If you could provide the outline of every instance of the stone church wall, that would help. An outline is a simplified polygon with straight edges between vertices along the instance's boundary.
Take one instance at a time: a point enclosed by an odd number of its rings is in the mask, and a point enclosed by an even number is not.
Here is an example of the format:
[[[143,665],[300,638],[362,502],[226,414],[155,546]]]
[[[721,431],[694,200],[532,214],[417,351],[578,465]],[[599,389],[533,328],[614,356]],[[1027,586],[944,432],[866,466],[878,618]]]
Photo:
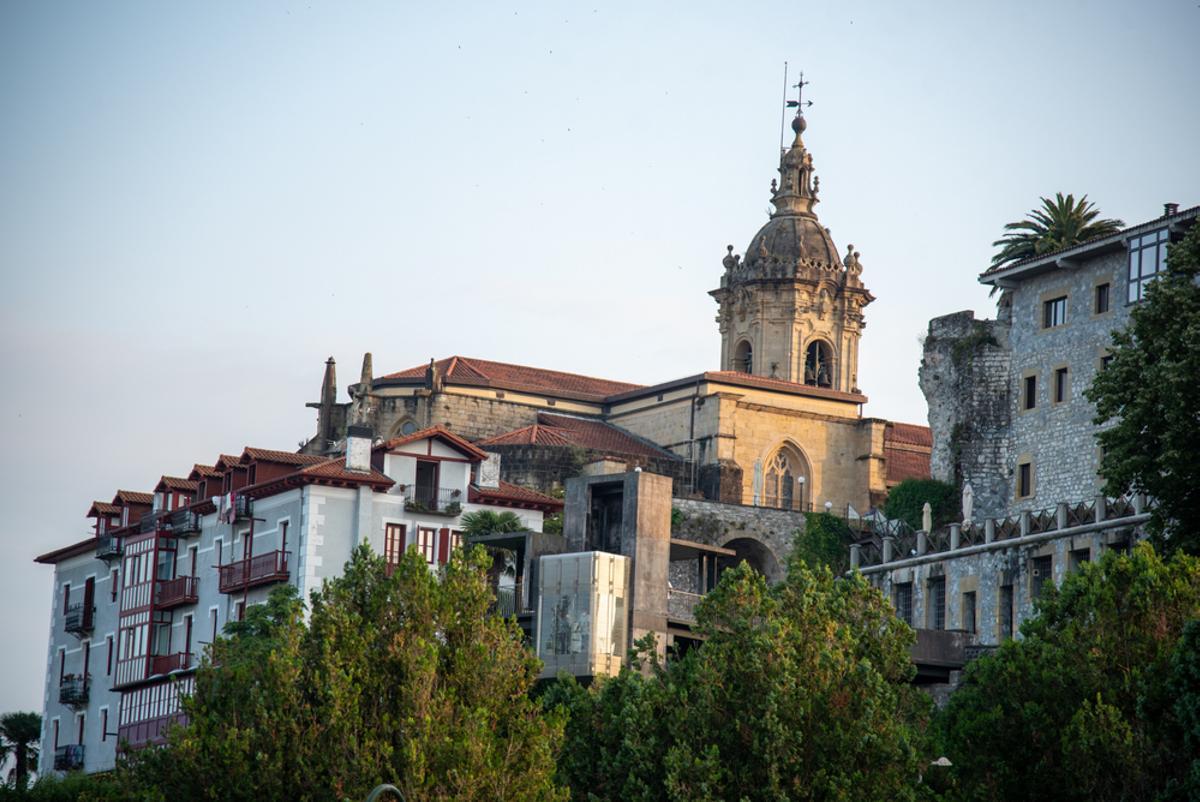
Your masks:
[[[565,480],[580,475],[584,465],[606,457],[622,462],[626,471],[639,467],[648,472],[670,477],[678,488],[683,485],[688,473],[687,463],[681,460],[663,459],[647,459],[613,456],[592,449],[537,445],[488,445],[485,450],[501,455],[501,479],[544,492],[549,492],[565,486]]]
[[[930,470],[934,478],[960,485],[970,480],[974,493],[976,517],[1004,515],[1011,497],[1009,450],[1011,427],[1012,386],[1010,376],[1009,326],[1005,320],[976,320],[972,311],[963,311],[931,320],[918,375],[928,405],[933,444]]]
[[[804,513],[676,497],[672,501],[672,507],[679,512],[671,536],[715,546],[727,546],[733,541],[748,539],[759,542],[768,549],[774,562],[773,569],[767,572],[768,579],[780,580],[792,550],[795,533],[805,531],[806,519]],[[687,586],[676,586],[683,590]]]

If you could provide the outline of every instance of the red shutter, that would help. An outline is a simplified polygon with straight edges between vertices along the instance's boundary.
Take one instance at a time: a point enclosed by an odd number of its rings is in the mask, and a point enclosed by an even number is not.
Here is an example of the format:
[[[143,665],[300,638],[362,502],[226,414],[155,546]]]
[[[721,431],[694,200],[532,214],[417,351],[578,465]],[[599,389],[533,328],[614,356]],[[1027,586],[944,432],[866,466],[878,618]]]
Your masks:
[[[87,629],[91,629],[94,614],[95,578],[87,578],[85,585],[83,616],[84,625]]]
[[[437,563],[442,564],[448,562],[450,549],[449,546],[450,532],[449,528],[441,528],[439,531],[438,544]]]

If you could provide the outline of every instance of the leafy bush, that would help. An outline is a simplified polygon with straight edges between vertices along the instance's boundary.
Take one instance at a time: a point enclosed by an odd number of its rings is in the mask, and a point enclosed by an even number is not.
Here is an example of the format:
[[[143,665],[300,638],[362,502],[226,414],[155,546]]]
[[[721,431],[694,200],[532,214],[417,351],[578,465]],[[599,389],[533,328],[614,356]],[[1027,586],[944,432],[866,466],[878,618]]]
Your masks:
[[[959,489],[951,484],[933,479],[907,479],[892,488],[883,506],[883,511],[888,518],[902,520],[915,530],[921,529],[923,505],[927,502],[931,504],[934,528],[961,520],[961,497]]]

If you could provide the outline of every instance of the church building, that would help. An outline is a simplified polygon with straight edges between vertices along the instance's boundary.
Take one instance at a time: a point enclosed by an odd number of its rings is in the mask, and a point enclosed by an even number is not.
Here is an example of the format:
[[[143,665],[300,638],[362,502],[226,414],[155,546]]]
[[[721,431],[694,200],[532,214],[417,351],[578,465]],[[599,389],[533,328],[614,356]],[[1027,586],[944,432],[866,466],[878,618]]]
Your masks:
[[[722,349],[718,369],[648,386],[459,356],[376,377],[367,353],[359,381],[349,387],[350,401],[338,402],[334,361],[328,360],[319,403],[317,431],[302,450],[321,455],[342,452],[348,425],[369,426],[383,440],[438,425],[500,456],[502,479],[549,491],[599,457],[673,477],[675,496],[798,511],[832,506],[837,513],[864,512],[884,499],[889,488],[905,478],[928,477],[931,443],[927,427],[864,417],[857,358],[866,307],[873,299],[863,282],[859,255],[850,244],[843,257],[815,212],[820,186],[805,142],[806,118],[798,114],[793,121],[794,140],[781,154],[778,179],[772,181],[773,213],[740,256],[729,245],[718,287],[710,292],[716,302]]]

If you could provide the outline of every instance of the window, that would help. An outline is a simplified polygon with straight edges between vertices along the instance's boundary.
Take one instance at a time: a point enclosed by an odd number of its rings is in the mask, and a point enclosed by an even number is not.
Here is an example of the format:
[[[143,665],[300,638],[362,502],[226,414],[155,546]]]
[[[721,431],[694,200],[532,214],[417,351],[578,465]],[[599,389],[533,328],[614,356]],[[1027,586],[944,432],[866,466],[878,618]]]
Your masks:
[[[1037,375],[1025,376],[1023,382],[1023,410],[1031,410],[1036,407],[1037,387]]]
[[[115,568],[111,572],[111,576],[110,580],[111,586],[111,601],[116,603],[119,589],[119,569]]]
[[[219,538],[214,541],[214,551],[216,563],[218,566],[223,564],[223,540]]]
[[[240,622],[244,620],[245,608],[245,601],[237,601],[235,608],[235,620]]]
[[[1014,606],[1013,587],[1010,583],[999,587],[999,603],[998,608],[999,622],[999,634],[1000,640],[1007,640],[1012,638],[1014,633]]]
[[[418,527],[417,546],[420,553],[427,563],[431,565],[434,564],[436,556],[436,530],[432,528]]]
[[[962,628],[967,632],[971,634],[975,634],[977,630],[976,621],[976,591],[970,591],[962,593]]]
[[[193,578],[198,576],[198,547],[193,545],[194,546],[189,547],[189,558],[190,574]]]
[[[455,530],[450,530],[449,543],[451,551],[462,548],[462,532]]]
[[[1064,325],[1066,321],[1067,301],[1067,296],[1062,296],[1045,301],[1043,305],[1043,328],[1051,328]]]
[[[90,657],[91,641],[89,640],[84,642],[83,649],[82,674],[85,677],[89,676],[90,670]]]
[[[1110,308],[1110,293],[1111,285],[1106,282],[1095,286],[1094,295],[1094,314],[1102,314],[1108,312]]]
[[[77,717],[77,743],[81,745],[84,743],[84,739],[86,715],[80,712]]]
[[[66,614],[70,605],[70,584],[66,583],[63,587],[63,614]]]
[[[911,626],[912,622],[912,582],[907,583],[897,583],[894,587],[894,606],[896,611],[897,617]]]
[[[1069,565],[1072,572],[1077,571],[1085,563],[1090,561],[1090,548],[1072,550],[1069,555]]]
[[[1134,304],[1142,300],[1148,285],[1166,268],[1166,255],[1169,233],[1165,228],[1139,237],[1135,237],[1129,240],[1128,285],[1127,301]]]
[[[766,507],[789,510],[803,509],[803,487],[805,471],[802,458],[790,448],[781,447],[770,460],[765,473],[763,502]]]
[[[931,629],[938,630],[945,629],[945,576],[931,578],[928,582],[928,599],[927,624]]]
[[[60,725],[60,720],[56,718],[52,720],[53,728],[52,726],[53,734],[53,745],[54,749],[58,749],[60,737],[59,735]]]
[[[100,709],[101,717],[101,741],[106,743],[108,734],[108,708],[106,707]]]
[[[830,346],[824,342],[819,340],[811,343],[806,350],[804,377],[804,384],[821,387],[831,387],[833,368],[832,352]]]
[[[735,348],[735,353],[733,359],[732,370],[747,373],[753,373],[753,352],[752,347],[748,341],[743,340],[739,342]]]
[[[216,641],[218,634],[218,612],[217,608],[210,608],[210,620],[211,636],[210,643]]]
[[[65,649],[60,647],[59,652],[60,663],[59,670],[59,683],[61,684],[65,675]]]
[[[403,556],[406,538],[406,527],[402,524],[393,524],[389,523],[385,527],[384,556],[389,572],[399,565]]]
[[[1066,366],[1055,369],[1054,376],[1054,383],[1053,390],[1055,403],[1063,403],[1068,399],[1069,391],[1069,370]]]
[[[110,677],[112,673],[113,653],[114,641],[112,636],[106,636],[106,675]]]
[[[1033,493],[1033,482],[1032,463],[1027,461],[1018,464],[1017,491],[1017,498],[1029,498]]]
[[[1030,589],[1031,595],[1034,599],[1040,598],[1043,590],[1047,582],[1053,584],[1053,560],[1052,556],[1035,557],[1032,562],[1032,572]]]

